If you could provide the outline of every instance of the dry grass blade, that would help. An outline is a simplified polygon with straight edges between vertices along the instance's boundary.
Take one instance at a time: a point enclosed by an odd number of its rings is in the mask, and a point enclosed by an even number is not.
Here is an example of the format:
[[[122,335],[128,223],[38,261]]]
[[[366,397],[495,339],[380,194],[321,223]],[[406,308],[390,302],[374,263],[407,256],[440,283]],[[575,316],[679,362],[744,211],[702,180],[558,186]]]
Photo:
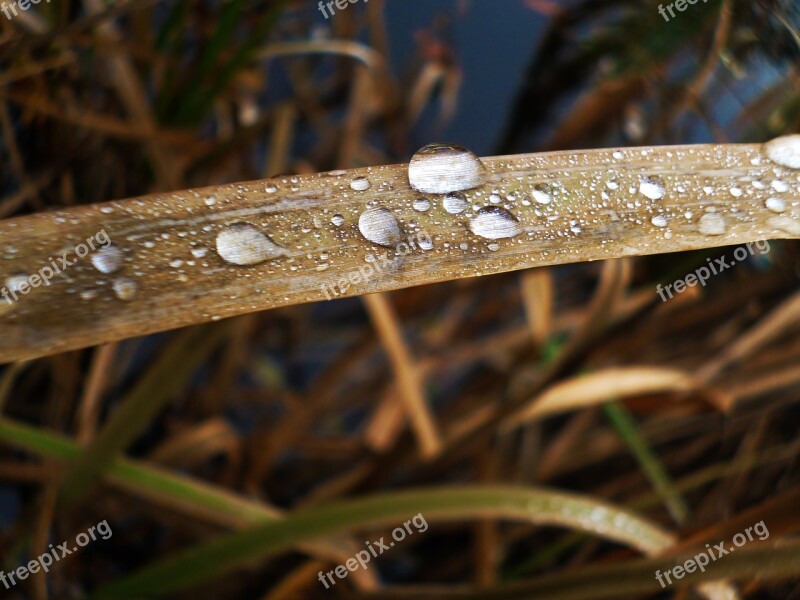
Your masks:
[[[324,299],[339,281],[346,296],[538,266],[729,245],[763,239],[800,237],[800,206],[796,184],[777,207],[762,180],[795,180],[797,169],[781,166],[769,160],[764,146],[743,144],[659,147],[550,153],[485,159],[486,175],[483,183],[466,194],[483,205],[495,189],[520,205],[513,216],[516,239],[493,242],[471,232],[466,219],[455,215],[444,218],[439,195],[427,195],[434,209],[422,214],[412,207],[420,195],[409,186],[406,165],[384,166],[184,191],[19,218],[0,223],[0,238],[13,240],[18,251],[6,264],[9,273],[35,273],[50,260],[102,230],[126,252],[125,276],[135,275],[137,297],[130,302],[117,301],[109,285],[97,289],[97,275],[91,265],[79,262],[69,268],[71,281],[57,280],[12,304],[0,304],[0,362],[33,357],[270,308]],[[433,249],[395,255],[386,269],[358,281],[351,276],[377,248],[360,234],[357,223],[367,204],[385,206],[402,228],[412,220],[433,238]],[[271,239],[270,247],[280,254],[258,266],[235,266],[211,251],[220,232],[243,220]],[[549,204],[534,209],[529,199],[545,187],[551,191]],[[791,149],[778,157],[782,164],[798,165]],[[356,192],[349,184],[361,176],[370,183]],[[75,289],[98,294],[90,300],[73,293]],[[342,227],[331,224],[332,216],[342,214]],[[490,239],[509,234],[508,230],[489,233]],[[731,189],[737,186],[745,191],[732,195]],[[193,259],[193,250],[206,258]],[[706,190],[701,199],[693,191]],[[599,192],[611,183],[614,190]]]
[[[508,419],[505,429],[511,429],[524,423],[547,416],[638,395],[689,391],[696,386],[695,380],[689,375],[676,369],[653,367],[628,367],[624,368],[613,368],[566,380],[552,386],[524,407],[515,415]]]

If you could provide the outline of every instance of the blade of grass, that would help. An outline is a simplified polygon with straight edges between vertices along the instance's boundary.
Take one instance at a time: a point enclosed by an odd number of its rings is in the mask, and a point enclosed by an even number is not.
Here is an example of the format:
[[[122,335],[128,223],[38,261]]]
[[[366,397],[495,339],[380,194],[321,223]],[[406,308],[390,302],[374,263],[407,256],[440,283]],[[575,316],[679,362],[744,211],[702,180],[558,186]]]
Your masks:
[[[673,519],[680,525],[686,522],[689,515],[689,509],[666,470],[656,456],[641,433],[636,422],[628,410],[622,405],[615,402],[603,404],[603,411],[616,431],[620,436],[636,459],[645,475],[663,502]]]
[[[577,529],[628,545],[650,554],[662,551],[674,543],[675,538],[667,532],[630,512],[592,498],[545,489],[510,486],[487,486],[416,490],[371,496],[289,514],[283,521],[257,526],[242,532],[226,535],[168,558],[133,575],[111,583],[99,590],[93,597],[97,599],[135,597],[174,592],[214,579],[237,568],[280,552],[302,541],[382,525],[397,524],[419,513],[427,522],[495,518],[524,521],[539,525],[563,526]]]
[[[114,458],[104,473],[104,481],[113,487],[163,507],[221,527],[238,529],[282,518],[282,512],[270,505],[237,495],[227,490],[187,476],[173,473],[159,467],[123,458]],[[5,418],[0,418],[0,441],[44,458],[70,463],[80,456],[81,449],[78,444],[62,435],[49,432]],[[320,540],[313,542],[298,544],[297,549],[323,559],[342,562],[353,555],[355,547],[339,541]],[[367,573],[364,579],[365,587],[372,587],[374,580],[372,574]]]
[[[115,303],[107,310],[87,310],[86,302],[75,302],[71,288],[95,287],[96,271],[83,265],[70,267],[71,282],[55,280],[13,303],[0,317],[0,362],[29,358],[265,309],[331,298],[328,287],[344,280],[342,297],[539,266],[731,245],[755,240],[800,237],[800,193],[794,185],[782,196],[787,209],[779,216],[764,206],[772,191],[742,182],[780,178],[792,182],[798,173],[769,161],[762,145],[733,144],[558,152],[483,159],[488,173],[484,184],[465,193],[470,200],[483,204],[494,188],[522,200],[532,195],[538,185],[558,185],[558,199],[550,204],[553,219],[536,216],[537,209],[523,204],[512,210],[524,233],[489,249],[489,241],[470,232],[468,220],[445,215],[439,195],[428,195],[434,209],[422,214],[412,208],[420,194],[410,187],[405,164],[219,186],[35,215],[0,222],[0,239],[14,239],[18,252],[4,263],[8,273],[36,273],[60,248],[85,241],[90,234],[104,229],[112,240],[125,240],[134,266],[140,269],[138,298],[125,304]],[[368,204],[390,207],[401,225],[413,221],[433,238],[433,250],[407,252],[390,267],[351,285],[346,278],[380,250],[359,233],[358,218]],[[177,257],[190,257],[195,246],[214,249],[218,233],[231,222],[254,219],[286,254],[252,267],[234,267],[212,252],[181,281],[166,267]],[[660,177],[666,194],[656,203],[643,202],[639,189],[648,177]],[[700,220],[713,205],[726,228],[716,236],[706,233]],[[600,202],[597,191],[613,178],[618,188],[607,202]],[[356,177],[368,177],[370,189],[355,193],[348,184]],[[650,224],[654,211],[671,217],[667,229]],[[737,199],[729,191],[734,182],[747,190]],[[331,217],[338,213],[346,219],[341,228],[331,224]],[[328,254],[327,268],[320,268],[322,254]],[[159,239],[154,248],[143,246],[149,239]],[[175,231],[192,231],[193,235],[177,236]]]
[[[83,499],[98,482],[104,471],[150,423],[155,416],[175,394],[186,386],[188,380],[202,362],[227,333],[227,326],[189,328],[171,342],[133,389],[113,412],[96,437],[76,460],[66,475],[61,488],[61,501],[67,506],[73,505]]]

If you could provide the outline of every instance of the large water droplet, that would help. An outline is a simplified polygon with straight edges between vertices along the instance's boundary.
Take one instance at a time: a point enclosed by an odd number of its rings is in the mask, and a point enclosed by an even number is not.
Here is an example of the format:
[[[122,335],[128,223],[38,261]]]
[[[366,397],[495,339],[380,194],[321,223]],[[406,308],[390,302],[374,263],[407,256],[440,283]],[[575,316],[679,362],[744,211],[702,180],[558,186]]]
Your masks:
[[[467,209],[467,202],[465,196],[459,192],[454,192],[446,195],[443,201],[443,205],[446,211],[450,214],[459,214]]]
[[[725,234],[727,229],[723,217],[718,213],[706,213],[699,220],[698,228],[701,233],[707,235],[721,235]]]
[[[409,164],[408,171],[409,182],[412,188],[423,193],[445,194],[474,188],[483,184],[485,177],[485,167],[478,157],[470,151],[460,146],[445,144],[431,144],[420,149],[412,158]]]
[[[91,257],[91,263],[100,273],[109,274],[115,272],[121,267],[124,261],[124,253],[118,246],[110,245],[107,247],[98,249]]]
[[[357,191],[364,191],[370,188],[371,184],[369,180],[365,177],[358,177],[350,182],[350,186],[352,190]]]
[[[514,215],[507,210],[499,207],[491,206],[480,209],[476,215],[470,221],[469,226],[471,231],[475,234],[484,238],[492,240],[517,237],[522,231],[522,227]]]
[[[662,182],[657,177],[646,177],[640,182],[639,191],[648,198],[652,200],[659,200],[664,197],[666,191]]]
[[[9,276],[4,281],[6,289],[12,292],[16,292],[20,291],[20,287],[24,284],[28,284],[30,277],[26,274],[17,274]]]
[[[369,241],[376,244],[387,247],[392,247],[397,245],[401,239],[401,231],[399,223],[391,211],[383,207],[368,209],[360,215],[358,225],[360,231],[365,238]]]
[[[429,200],[425,198],[419,198],[413,202],[414,209],[420,212],[425,212],[429,210],[431,205]]]
[[[532,195],[535,201],[546,206],[552,202],[552,192],[550,186],[542,184],[537,184],[532,191]]]
[[[765,151],[769,159],[776,164],[793,169],[800,169],[800,134],[793,134],[774,139],[764,145]]]
[[[133,280],[123,277],[119,277],[114,280],[112,284],[113,289],[117,298],[124,301],[129,301],[135,298],[137,291],[137,285]]]
[[[668,224],[668,218],[663,215],[657,215],[652,217],[651,222],[654,226],[659,227],[666,227]]]
[[[284,253],[284,249],[277,245],[266,235],[253,225],[245,222],[237,222],[227,227],[218,234],[216,240],[216,249],[221,258],[229,263],[242,266],[257,264],[280,256]]]
[[[765,203],[766,208],[773,212],[778,213],[782,213],[787,209],[786,204],[781,198],[772,197],[767,199]]]

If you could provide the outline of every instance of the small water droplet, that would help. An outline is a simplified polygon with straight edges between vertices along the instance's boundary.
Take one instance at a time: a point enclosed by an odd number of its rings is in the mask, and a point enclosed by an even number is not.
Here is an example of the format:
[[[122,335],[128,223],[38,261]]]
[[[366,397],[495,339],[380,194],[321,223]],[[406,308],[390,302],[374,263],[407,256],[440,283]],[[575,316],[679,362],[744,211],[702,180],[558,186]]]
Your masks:
[[[118,270],[122,265],[124,261],[124,253],[117,245],[110,245],[99,249],[93,253],[90,260],[93,266],[102,273],[109,274]]]
[[[724,219],[720,214],[715,212],[716,213],[706,213],[699,219],[698,228],[701,234],[710,235],[721,235],[725,234],[727,229]]]
[[[657,215],[652,217],[651,222],[654,226],[659,227],[666,227],[668,224],[668,220],[666,216],[662,215]]]
[[[614,151],[612,155],[614,159],[615,159],[619,160],[623,158],[623,156],[622,152],[618,151]]]
[[[491,243],[487,245],[487,247],[490,251],[494,252],[500,249],[500,245],[496,243]]]
[[[446,212],[450,214],[459,214],[467,209],[467,202],[465,196],[457,191],[446,195],[443,201],[443,205]]]
[[[354,179],[350,182],[350,186],[352,190],[357,191],[364,191],[370,188],[371,184],[369,180],[365,177],[359,177]]]
[[[119,277],[114,280],[112,284],[113,289],[117,298],[124,301],[129,301],[135,298],[137,291],[137,284],[131,279],[124,277]]]
[[[734,187],[730,188],[730,193],[735,197],[741,197],[743,193],[742,189],[738,187]]]
[[[534,188],[532,192],[533,199],[538,203],[544,205],[549,205],[552,201],[552,189],[550,186],[542,184],[537,184]]]
[[[422,250],[427,251],[431,250],[433,247],[433,241],[430,237],[426,237],[418,241],[419,245]]]
[[[463,147],[447,144],[431,144],[420,149],[412,158],[408,167],[409,182],[412,188],[423,193],[445,194],[474,188],[483,185],[486,171],[483,164],[475,154]]]
[[[413,202],[413,208],[420,212],[425,212],[429,210],[431,205],[429,200],[425,198],[419,198]]]
[[[173,268],[180,268],[183,264],[183,260],[182,260],[178,258],[174,258],[176,259],[172,259],[169,263],[169,266]]]
[[[765,203],[766,208],[773,212],[778,213],[782,213],[787,209],[786,204],[781,198],[772,197],[767,199]]]
[[[197,247],[199,248],[194,248],[190,251],[194,257],[199,259],[203,258],[207,255],[208,249],[203,247]]]
[[[774,139],[764,145],[766,154],[771,161],[782,166],[793,169],[800,169],[800,134],[793,134]]]
[[[229,263],[243,266],[257,264],[282,255],[285,251],[251,223],[237,222],[225,228],[216,237],[216,249],[221,258]]]
[[[470,230],[475,234],[484,238],[492,240],[515,237],[521,233],[522,229],[520,224],[514,215],[507,210],[499,207],[490,206],[480,209],[476,215],[470,221]]]
[[[664,197],[666,190],[661,180],[655,177],[646,177],[640,182],[639,191],[648,198],[652,200],[659,200]]]
[[[113,211],[113,207],[109,206],[103,206],[105,207],[101,207],[100,211],[104,214],[111,214]]]
[[[344,222],[344,218],[341,214],[337,214],[332,217],[331,221],[333,225],[337,227],[341,226]]]
[[[610,190],[616,190],[619,188],[619,184],[614,180],[610,180],[606,182],[606,187]]]
[[[265,189],[266,192],[271,194],[277,192],[277,187],[273,185],[267,185]]]
[[[28,284],[30,279],[28,274],[19,274],[11,275],[5,279],[5,286],[8,290],[12,292],[16,292],[20,291],[20,287],[24,284]]]
[[[774,180],[771,182],[771,186],[774,191],[778,193],[783,193],[789,190],[789,186],[784,181],[780,180]]]
[[[387,247],[392,247],[397,245],[401,238],[401,231],[399,223],[393,213],[385,207],[379,207],[370,209],[362,213],[359,218],[358,227],[363,236],[369,241],[376,244]]]
[[[208,206],[210,207],[215,205],[216,203],[216,199],[213,195],[209,197],[205,198],[204,203]]]

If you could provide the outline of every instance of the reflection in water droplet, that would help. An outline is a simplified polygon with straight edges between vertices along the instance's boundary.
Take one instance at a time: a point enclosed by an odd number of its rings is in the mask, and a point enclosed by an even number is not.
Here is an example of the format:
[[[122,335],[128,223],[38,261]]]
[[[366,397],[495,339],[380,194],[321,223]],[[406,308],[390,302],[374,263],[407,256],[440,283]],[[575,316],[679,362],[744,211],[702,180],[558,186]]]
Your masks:
[[[102,273],[109,274],[115,272],[122,266],[124,259],[124,253],[118,246],[110,245],[99,249],[93,253],[90,260],[93,266]]]
[[[664,197],[666,190],[661,180],[655,177],[647,177],[640,182],[639,191],[648,198],[652,200],[659,200]]]
[[[659,227],[666,227],[668,223],[667,217],[663,215],[657,215],[651,218],[651,222],[654,226]]]
[[[766,208],[773,212],[778,213],[782,213],[787,209],[786,204],[781,198],[772,197],[767,199],[765,203]]]
[[[532,195],[535,201],[543,205],[549,205],[552,201],[552,190],[549,186],[542,184],[537,184],[532,191]]]
[[[769,159],[776,164],[793,169],[800,169],[800,134],[793,134],[774,139],[765,144],[765,151]]]
[[[450,214],[458,214],[467,209],[467,202],[465,196],[457,191],[446,195],[443,201],[443,205],[446,211]]]
[[[129,301],[136,297],[137,289],[137,285],[133,280],[123,277],[119,277],[114,280],[112,284],[113,289],[117,298],[124,301]]]
[[[331,221],[334,225],[338,227],[342,225],[344,222],[344,218],[341,214],[337,214],[332,217]]]
[[[216,240],[216,249],[221,258],[229,263],[242,266],[257,264],[281,256],[285,251],[251,223],[237,222],[227,227],[218,234]]]
[[[428,199],[424,198],[420,198],[415,200],[413,204],[414,209],[420,212],[425,212],[429,210],[431,205]]]
[[[350,186],[352,190],[357,191],[364,191],[370,188],[371,184],[369,180],[365,177],[358,177],[350,182]]]
[[[408,176],[411,187],[420,192],[425,193],[445,194],[474,188],[483,184],[485,177],[485,167],[478,157],[470,151],[460,146],[445,144],[431,144],[420,149],[412,158],[408,167]]]
[[[726,225],[722,216],[718,213],[706,213],[699,219],[698,228],[701,234],[710,235],[722,235],[726,233]]]
[[[379,207],[365,211],[360,215],[358,225],[360,231],[365,238],[369,241],[376,244],[387,247],[392,247],[398,244],[401,238],[401,231],[399,223],[391,211],[383,207]]]
[[[491,206],[480,209],[476,215],[470,221],[469,226],[471,231],[475,234],[484,238],[492,240],[515,237],[521,233],[522,229],[517,219],[508,210],[498,207]]]

